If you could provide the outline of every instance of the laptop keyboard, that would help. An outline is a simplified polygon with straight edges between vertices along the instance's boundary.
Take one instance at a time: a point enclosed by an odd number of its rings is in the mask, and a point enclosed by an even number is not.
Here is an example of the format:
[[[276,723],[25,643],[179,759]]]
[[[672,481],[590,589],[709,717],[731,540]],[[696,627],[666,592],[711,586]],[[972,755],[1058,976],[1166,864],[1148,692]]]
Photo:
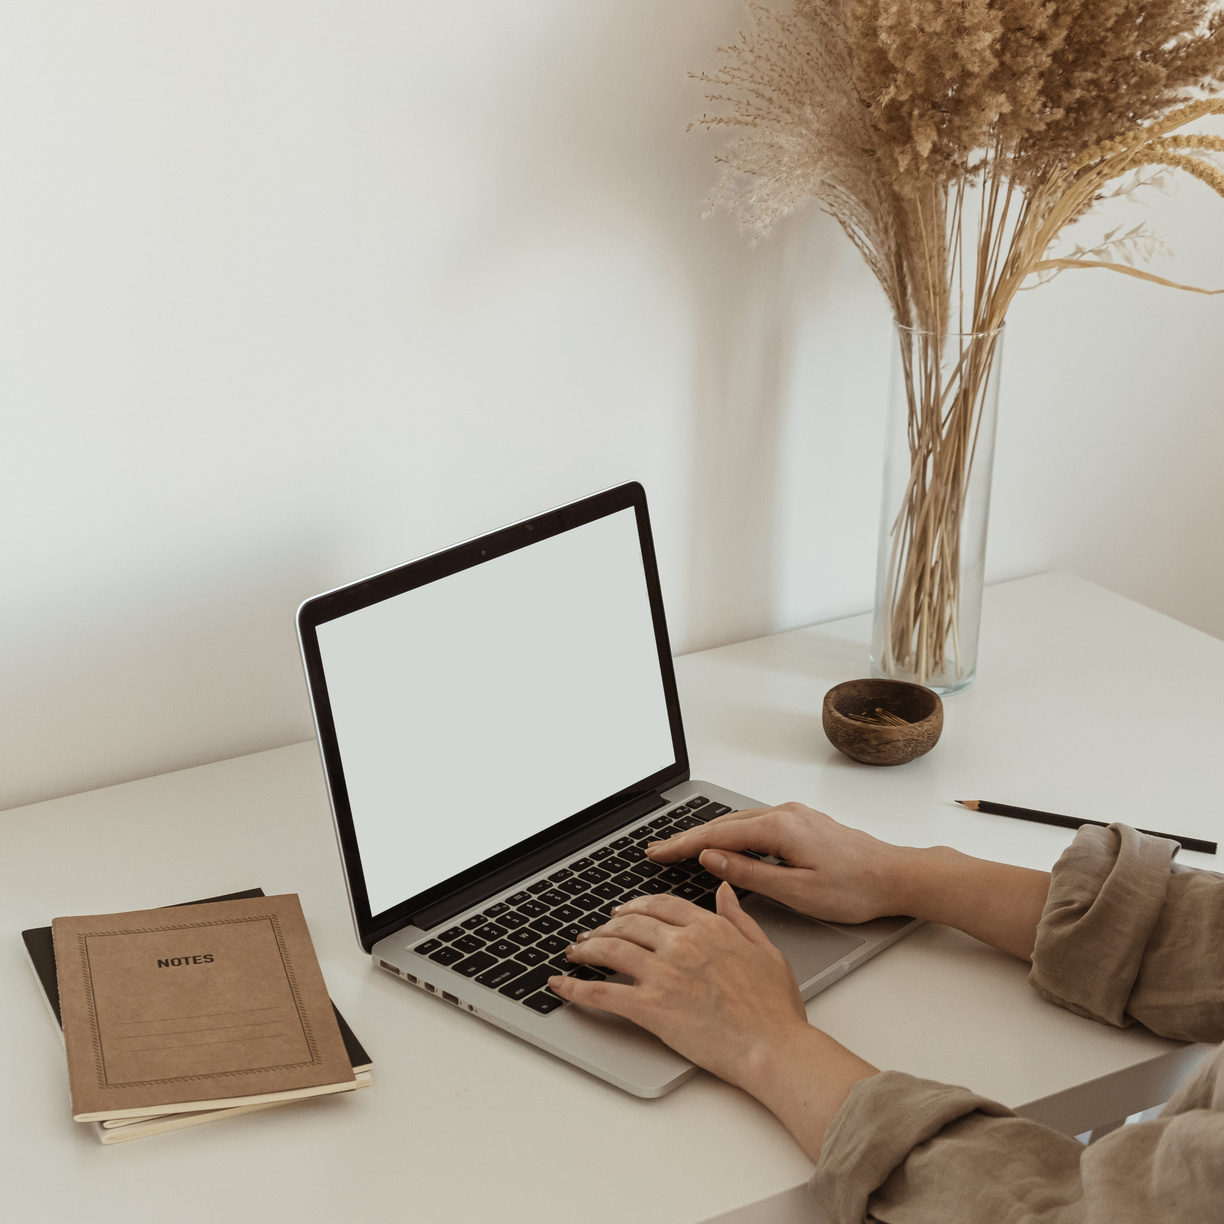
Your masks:
[[[606,923],[613,908],[638,895],[672,893],[710,910],[715,909],[714,893],[721,882],[692,859],[664,866],[647,859],[644,847],[733,810],[698,795],[563,866],[414,947],[414,951],[543,1015],[562,1007],[566,1002],[546,988],[547,979],[560,973],[587,980],[604,980],[614,971],[572,964],[564,951],[583,932]]]

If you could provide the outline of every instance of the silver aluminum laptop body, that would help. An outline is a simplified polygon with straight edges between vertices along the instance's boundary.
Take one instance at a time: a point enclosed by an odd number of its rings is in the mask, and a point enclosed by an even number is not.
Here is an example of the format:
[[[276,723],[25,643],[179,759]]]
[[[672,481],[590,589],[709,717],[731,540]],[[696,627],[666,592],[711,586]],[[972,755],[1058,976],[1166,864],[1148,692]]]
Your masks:
[[[605,856],[613,843],[645,842],[645,830],[700,796],[711,810],[766,806],[759,801],[689,775],[643,488],[635,483],[610,490],[307,601],[298,612],[299,635],[357,936],[377,966],[637,1096],[660,1096],[694,1074],[695,1067],[646,1031],[616,1016],[557,1002],[549,991],[515,998],[516,985],[545,975],[566,927],[531,946],[532,968],[520,969],[503,937],[467,954],[486,926],[529,898],[559,896],[548,877],[571,876],[565,864]],[[901,916],[851,927],[819,922],[757,896],[743,903],[786,956],[806,1000],[919,925]],[[574,909],[554,907],[522,931],[519,948],[534,924]]]

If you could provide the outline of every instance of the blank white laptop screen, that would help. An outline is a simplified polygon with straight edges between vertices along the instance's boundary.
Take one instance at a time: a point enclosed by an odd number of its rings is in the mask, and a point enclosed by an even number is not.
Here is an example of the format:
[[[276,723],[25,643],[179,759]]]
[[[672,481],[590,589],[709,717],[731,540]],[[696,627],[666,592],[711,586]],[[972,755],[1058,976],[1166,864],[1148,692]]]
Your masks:
[[[372,914],[378,914],[670,765],[675,758],[634,510],[627,508],[317,626],[317,637]]]

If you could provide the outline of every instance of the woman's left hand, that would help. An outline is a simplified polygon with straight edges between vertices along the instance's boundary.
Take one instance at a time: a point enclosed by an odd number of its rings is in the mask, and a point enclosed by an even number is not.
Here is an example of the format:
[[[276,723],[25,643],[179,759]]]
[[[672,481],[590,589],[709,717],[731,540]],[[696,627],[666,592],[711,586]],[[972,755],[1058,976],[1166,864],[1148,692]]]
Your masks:
[[[731,887],[724,883],[717,892],[717,914],[670,895],[643,896],[623,904],[606,924],[584,935],[568,952],[573,963],[607,967],[634,978],[633,985],[556,976],[548,984],[562,998],[622,1015],[659,1036],[668,1046],[725,1080],[747,1088],[763,1063],[809,1028],[796,980],[786,960],[739,904]]]

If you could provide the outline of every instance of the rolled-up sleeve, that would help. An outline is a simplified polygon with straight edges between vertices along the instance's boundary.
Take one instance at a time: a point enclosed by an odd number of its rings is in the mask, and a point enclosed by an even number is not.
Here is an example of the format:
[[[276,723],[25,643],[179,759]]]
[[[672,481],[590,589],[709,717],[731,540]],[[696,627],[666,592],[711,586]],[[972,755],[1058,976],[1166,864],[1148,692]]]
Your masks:
[[[1183,1040],[1217,1042],[1224,1038],[1224,876],[1183,868],[1171,861],[1178,846],[1166,839],[1144,835],[1122,824],[1103,828],[1084,826],[1054,868],[1050,891],[1037,933],[1030,982],[1043,996],[1077,1013],[1119,1027],[1136,1020],[1163,1036]]]
[[[1090,1148],[966,1090],[887,1071],[857,1084],[830,1127],[810,1187],[834,1224],[1001,1224],[1127,1224],[1151,1221],[1224,1221],[1224,1062],[1219,1054],[1181,1089],[1159,1119],[1116,1131]],[[1047,999],[1097,1021],[1119,1026],[1138,1020],[1163,1036],[1215,1042],[1224,1037],[1224,877],[1174,865],[1175,844],[1116,825],[1083,828],[1055,867],[1035,946],[1030,982]]]

